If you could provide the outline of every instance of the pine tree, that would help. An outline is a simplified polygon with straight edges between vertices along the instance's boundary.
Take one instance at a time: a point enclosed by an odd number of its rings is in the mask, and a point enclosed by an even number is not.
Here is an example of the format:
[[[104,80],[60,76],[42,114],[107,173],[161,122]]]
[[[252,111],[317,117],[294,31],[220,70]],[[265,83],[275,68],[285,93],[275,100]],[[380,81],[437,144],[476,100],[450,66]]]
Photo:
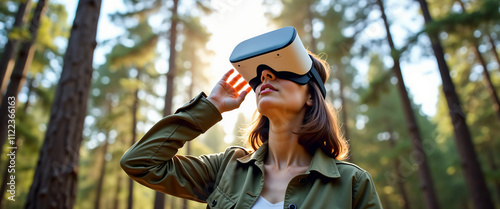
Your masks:
[[[391,53],[394,63],[392,68],[393,72],[397,79],[397,86],[404,111],[408,130],[413,146],[413,151],[419,154],[420,159],[418,162],[418,172],[424,195],[424,199],[426,204],[426,208],[433,209],[438,209],[439,207],[436,193],[435,192],[433,180],[431,176],[427,159],[422,142],[422,138],[420,132],[411,104],[402,75],[399,55],[395,47],[387,18],[382,0],[377,0],[381,13],[381,18],[383,19],[386,32],[387,41],[391,49]]]
[[[466,116],[462,109],[461,105],[452,80],[450,76],[450,71],[444,57],[444,51],[438,36],[437,33],[428,33],[430,38],[435,57],[436,57],[442,80],[443,89],[447,102],[451,119],[454,127],[456,143],[460,154],[462,166],[466,177],[466,180],[475,208],[492,208],[494,207],[487,187],[485,182],[483,173],[475,151],[470,132],[466,120]],[[420,5],[426,25],[430,25],[433,21],[428,8],[426,0],[419,0]]]
[[[4,51],[0,60],[0,95],[3,95],[5,89],[7,85],[8,81],[6,78],[9,78],[13,68],[15,60],[14,56],[17,52],[19,45],[19,39],[21,35],[17,35],[19,36],[15,38],[13,37],[9,38],[4,48]],[[27,1],[19,3],[18,10],[16,14],[15,21],[11,30],[11,33],[22,33],[21,28],[26,20],[27,14],[31,7],[31,1],[27,0]]]
[[[47,130],[35,173],[34,180],[29,193],[26,208],[72,208],[76,197],[76,186],[78,173],[77,169],[79,156],[79,149],[82,138],[83,123],[85,118],[87,103],[92,75],[93,52],[96,45],[96,33],[101,4],[101,0],[81,0],[79,2],[66,53],[64,60],[64,64],[56,95],[51,113],[51,118]]]

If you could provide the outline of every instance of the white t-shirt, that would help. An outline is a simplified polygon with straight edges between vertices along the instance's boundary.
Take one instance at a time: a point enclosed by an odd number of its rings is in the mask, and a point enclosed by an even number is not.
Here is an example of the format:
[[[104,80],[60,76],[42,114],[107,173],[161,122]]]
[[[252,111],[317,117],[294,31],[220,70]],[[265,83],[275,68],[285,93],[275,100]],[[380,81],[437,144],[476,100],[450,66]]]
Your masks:
[[[251,209],[282,209],[284,206],[284,201],[273,204],[271,203],[261,196],[260,195],[258,199]]]

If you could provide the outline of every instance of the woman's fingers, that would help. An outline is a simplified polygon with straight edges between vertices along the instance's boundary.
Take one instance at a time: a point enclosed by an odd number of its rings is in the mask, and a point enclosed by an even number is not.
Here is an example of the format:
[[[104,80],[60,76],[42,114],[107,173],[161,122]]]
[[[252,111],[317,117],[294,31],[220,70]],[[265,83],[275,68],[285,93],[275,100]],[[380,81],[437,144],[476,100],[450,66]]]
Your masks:
[[[239,83],[235,86],[233,86],[237,92],[238,92],[244,88],[247,84],[247,82],[245,81],[243,81]]]
[[[242,76],[239,74],[238,74],[235,76],[229,81],[227,82],[232,86],[234,86],[239,80]]]
[[[234,69],[232,69],[230,70],[224,74],[222,78],[220,79],[222,80],[226,82],[227,82],[227,81],[230,76],[234,71]]]
[[[242,90],[247,84],[248,83],[244,80],[238,83],[242,77],[241,74],[237,74],[237,75],[233,77],[229,80],[229,77],[235,72],[234,69],[232,69],[225,74],[224,75],[222,79],[223,80],[234,88],[236,92],[238,92]],[[249,92],[248,90],[247,92]]]

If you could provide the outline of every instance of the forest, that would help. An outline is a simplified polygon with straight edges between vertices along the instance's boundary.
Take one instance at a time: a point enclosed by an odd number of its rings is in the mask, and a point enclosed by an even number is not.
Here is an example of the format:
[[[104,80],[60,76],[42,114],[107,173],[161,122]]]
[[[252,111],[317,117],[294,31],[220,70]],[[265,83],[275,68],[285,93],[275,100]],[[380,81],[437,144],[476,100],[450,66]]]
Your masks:
[[[331,67],[331,75],[326,84],[327,99],[336,109],[343,134],[350,144],[349,162],[355,163],[371,174],[384,208],[426,208],[491,209],[500,207],[500,57],[500,0],[271,0],[120,0],[112,1],[90,0],[69,1],[61,0],[1,0],[0,5],[0,154],[0,173],[2,177],[0,208],[65,208],[88,209],[111,208],[197,209],[206,208],[206,204],[182,199],[156,192],[132,180],[120,167],[120,158],[155,122],[168,115],[203,91],[207,94],[224,73],[230,69],[229,54],[239,41],[285,26],[295,26],[306,49],[327,60]],[[222,152],[229,146],[247,146],[241,133],[252,123],[256,97],[251,93],[239,109],[223,114],[224,119],[204,134],[185,145],[178,154],[195,156]]]

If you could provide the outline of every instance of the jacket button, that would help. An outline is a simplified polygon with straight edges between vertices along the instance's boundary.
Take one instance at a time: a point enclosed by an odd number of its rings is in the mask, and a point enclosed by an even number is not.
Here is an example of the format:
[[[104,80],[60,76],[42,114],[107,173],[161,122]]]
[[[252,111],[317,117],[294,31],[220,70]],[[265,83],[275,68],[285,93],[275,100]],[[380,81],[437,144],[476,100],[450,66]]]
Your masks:
[[[288,207],[288,209],[297,209],[297,206],[294,204],[290,204]]]
[[[212,208],[213,207],[217,205],[217,200],[213,200],[211,204]]]

